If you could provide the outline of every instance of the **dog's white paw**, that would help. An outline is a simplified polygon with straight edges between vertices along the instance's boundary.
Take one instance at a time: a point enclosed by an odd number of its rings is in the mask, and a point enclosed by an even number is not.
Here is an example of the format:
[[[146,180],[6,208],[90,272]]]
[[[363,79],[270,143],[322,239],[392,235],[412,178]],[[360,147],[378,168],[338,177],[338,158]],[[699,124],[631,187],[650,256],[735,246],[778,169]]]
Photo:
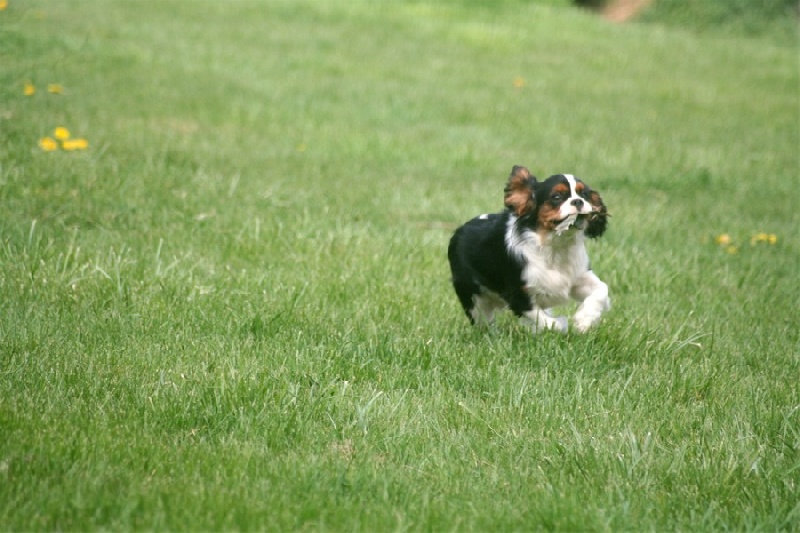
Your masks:
[[[563,316],[559,316],[557,317],[553,317],[553,324],[551,327],[552,330],[562,333],[566,333],[568,330],[568,321],[567,317]]]
[[[589,298],[582,303],[578,308],[573,318],[574,322],[574,329],[579,332],[584,333],[600,323],[602,314],[610,309],[611,305],[610,299],[607,296],[607,286],[602,284],[603,289],[601,297],[597,298]]]
[[[577,332],[582,333],[586,333],[590,329],[595,326],[600,322],[600,316],[598,315],[593,316],[585,313],[577,313],[574,318],[574,328]]]
[[[555,317],[547,316],[546,320],[541,320],[533,326],[534,332],[540,332],[549,330],[561,333],[568,333],[569,325],[567,317],[561,316]]]
[[[565,333],[568,331],[568,319],[562,316],[556,317],[551,316],[547,311],[539,310],[528,313],[521,318],[522,322],[529,326],[534,333],[537,333],[549,330]]]

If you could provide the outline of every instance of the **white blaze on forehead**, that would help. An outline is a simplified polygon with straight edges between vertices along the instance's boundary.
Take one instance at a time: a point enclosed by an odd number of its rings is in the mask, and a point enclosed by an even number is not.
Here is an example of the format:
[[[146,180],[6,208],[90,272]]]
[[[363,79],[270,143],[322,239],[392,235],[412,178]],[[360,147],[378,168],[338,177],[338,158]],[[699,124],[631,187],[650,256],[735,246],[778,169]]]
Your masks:
[[[578,196],[576,191],[577,181],[573,174],[564,174],[564,176],[567,180],[569,184],[570,188],[571,197],[575,197]]]

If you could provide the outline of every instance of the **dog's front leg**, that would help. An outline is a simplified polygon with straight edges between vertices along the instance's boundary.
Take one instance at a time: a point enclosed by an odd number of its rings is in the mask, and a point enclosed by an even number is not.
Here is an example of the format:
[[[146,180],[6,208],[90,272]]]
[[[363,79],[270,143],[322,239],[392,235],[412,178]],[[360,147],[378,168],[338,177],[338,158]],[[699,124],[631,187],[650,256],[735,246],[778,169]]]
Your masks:
[[[566,333],[568,329],[568,323],[567,318],[562,316],[558,317],[554,317],[546,310],[535,306],[534,308],[521,314],[520,318],[523,323],[532,329],[534,333],[549,329],[562,333]]]
[[[576,300],[581,302],[574,316],[575,329],[582,333],[599,323],[602,314],[610,309],[610,302],[608,286],[595,275],[591,270],[580,277],[571,292],[571,296]]]

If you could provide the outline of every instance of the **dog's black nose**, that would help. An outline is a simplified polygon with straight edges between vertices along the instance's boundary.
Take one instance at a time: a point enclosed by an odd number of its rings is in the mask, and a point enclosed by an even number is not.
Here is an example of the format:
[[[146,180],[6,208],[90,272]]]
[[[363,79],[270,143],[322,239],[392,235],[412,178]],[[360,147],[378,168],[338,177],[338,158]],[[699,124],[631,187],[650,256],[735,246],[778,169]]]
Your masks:
[[[575,206],[577,209],[581,209],[583,206],[584,200],[580,199],[581,198],[576,198],[571,201],[571,205]]]

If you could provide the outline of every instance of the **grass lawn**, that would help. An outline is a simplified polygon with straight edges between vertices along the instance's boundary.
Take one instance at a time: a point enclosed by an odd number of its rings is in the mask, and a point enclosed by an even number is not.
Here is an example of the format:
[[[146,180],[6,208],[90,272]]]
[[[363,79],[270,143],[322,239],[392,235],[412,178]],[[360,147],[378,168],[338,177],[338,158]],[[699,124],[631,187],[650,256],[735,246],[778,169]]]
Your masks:
[[[796,42],[730,34],[701,34],[653,24],[614,25],[561,1],[535,2],[267,0],[259,1],[9,0],[0,21],[0,530],[316,530],[346,531],[683,530],[797,530],[800,526],[800,302],[799,262],[800,80]],[[586,335],[531,334],[506,315],[492,331],[471,330],[450,287],[445,246],[455,227],[472,216],[501,208],[503,183],[513,163],[526,165],[537,175],[572,172],[600,191],[613,216],[609,232],[589,247],[594,269],[610,287],[614,307],[599,328]],[[70,139],[57,139],[55,128],[67,128]]]

